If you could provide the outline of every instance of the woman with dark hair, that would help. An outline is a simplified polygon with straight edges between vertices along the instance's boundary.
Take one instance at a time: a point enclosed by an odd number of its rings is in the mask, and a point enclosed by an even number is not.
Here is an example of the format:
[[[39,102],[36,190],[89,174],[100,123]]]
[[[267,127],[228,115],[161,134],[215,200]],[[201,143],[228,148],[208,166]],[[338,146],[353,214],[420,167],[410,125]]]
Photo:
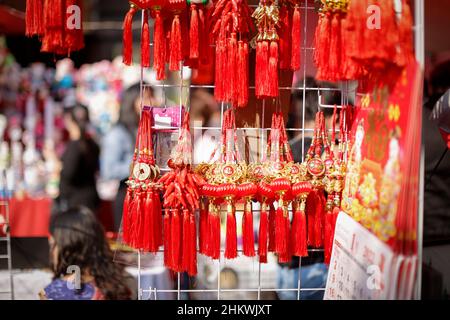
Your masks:
[[[121,107],[117,124],[105,135],[102,141],[101,163],[101,177],[106,180],[116,180],[120,181],[118,192],[114,204],[114,227],[115,231],[119,230],[121,221],[123,205],[127,187],[125,183],[130,173],[130,165],[132,161],[141,107],[143,105],[154,105],[154,93],[152,87],[145,87],[142,96],[143,100],[141,104],[141,99],[140,84],[135,84],[127,89],[123,94]]]
[[[130,299],[131,291],[125,284],[124,269],[119,265],[114,264],[112,251],[110,249],[104,234],[104,229],[90,210],[82,207],[76,207],[52,216],[50,224],[50,254],[51,264],[54,275],[53,281],[40,292],[40,299],[59,300],[107,300]]]
[[[63,210],[76,205],[82,205],[94,210],[98,207],[99,199],[96,187],[96,177],[99,167],[99,148],[97,144],[87,132],[89,121],[89,116],[88,109],[80,104],[65,110],[64,119],[65,126],[69,134],[69,141],[62,156],[62,169],[60,175],[60,192],[58,200],[59,209]]]

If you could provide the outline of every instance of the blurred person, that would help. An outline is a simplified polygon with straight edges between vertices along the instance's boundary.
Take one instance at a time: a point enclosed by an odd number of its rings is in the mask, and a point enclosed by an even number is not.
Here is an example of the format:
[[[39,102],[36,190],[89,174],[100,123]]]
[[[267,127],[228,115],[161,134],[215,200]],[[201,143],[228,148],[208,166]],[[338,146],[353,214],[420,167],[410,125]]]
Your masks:
[[[82,105],[78,105],[64,110],[64,123],[69,135],[69,140],[62,155],[62,160],[60,176],[60,189],[59,196],[57,200],[57,206],[63,210],[76,205],[83,205],[95,211],[99,204],[99,198],[96,187],[96,178],[99,168],[99,147],[92,137],[87,131],[90,122],[88,108]]]
[[[124,91],[122,99],[118,122],[103,138],[101,145],[100,165],[101,177],[106,180],[115,180],[120,181],[113,207],[114,221],[114,230],[118,231],[121,223],[124,199],[126,194],[127,187],[126,182],[130,173],[130,167],[134,153],[137,131],[140,117],[141,105],[149,105],[155,105],[154,90],[150,87],[146,87],[143,93],[143,102],[141,104],[140,93],[140,84],[135,84]]]
[[[429,77],[429,92],[425,91],[425,98],[422,119],[422,143],[425,153],[424,175],[425,179],[424,194],[424,201],[423,250],[422,299],[450,299],[450,269],[448,265],[450,252],[450,152],[440,133],[436,122],[431,119],[432,110],[436,104],[450,88],[450,59],[435,65]]]
[[[119,300],[130,299],[132,290],[125,284],[126,280],[124,269],[113,262],[113,254],[108,245],[103,228],[95,216],[89,209],[82,207],[75,207],[68,210],[52,216],[50,224],[50,236],[49,240],[51,265],[54,276],[52,282],[39,293],[41,300]]]

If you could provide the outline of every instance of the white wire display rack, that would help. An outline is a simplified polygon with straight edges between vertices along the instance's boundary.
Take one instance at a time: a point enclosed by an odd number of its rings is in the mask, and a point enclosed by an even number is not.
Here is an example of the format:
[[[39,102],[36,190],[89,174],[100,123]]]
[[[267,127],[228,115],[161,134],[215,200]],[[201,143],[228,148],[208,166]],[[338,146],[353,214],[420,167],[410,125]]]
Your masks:
[[[236,288],[224,288],[221,279],[221,272],[224,267],[232,267],[236,260],[225,260],[223,256],[224,248],[222,248],[220,259],[214,261],[208,258],[214,267],[216,287],[201,288],[194,285],[192,288],[182,288],[182,275],[178,273],[175,282],[175,288],[142,287],[141,279],[143,267],[142,258],[149,253],[137,252],[138,286],[138,299],[160,299],[162,294],[171,293],[173,298],[180,300],[184,298],[186,294],[198,293],[209,294],[209,298],[216,299],[223,299],[225,294],[234,293],[236,299],[239,294],[252,293],[254,299],[261,300],[265,292],[295,292],[298,300],[302,299],[302,293],[309,291],[324,291],[325,287],[309,288],[304,286],[301,282],[301,257],[297,268],[298,280],[294,288],[264,287],[262,279],[264,266],[259,262],[257,257],[251,258],[252,269],[256,274],[257,282],[254,286],[248,285]],[[336,106],[325,104],[322,97],[323,93],[333,91],[340,93],[341,105],[337,105],[337,109],[352,102],[356,94],[355,85],[349,82],[340,83],[338,87],[331,87],[323,86],[311,87],[306,84],[308,61],[312,61],[312,57],[314,50],[312,46],[314,34],[308,26],[309,19],[313,19],[317,14],[314,0],[304,0],[301,6],[302,14],[302,65],[298,75],[301,80],[296,86],[279,86],[280,93],[287,91],[291,92],[300,91],[303,95],[300,115],[301,119],[301,127],[290,127],[286,126],[286,130],[301,136],[301,158],[304,159],[306,147],[305,142],[306,134],[315,130],[305,126],[307,120],[305,116],[306,102],[306,95],[308,91],[317,92],[317,104],[319,109],[333,108]],[[213,89],[214,85],[196,85],[183,80],[183,68],[181,68],[179,76],[179,84],[152,84],[152,86],[161,88],[165,97],[168,90],[177,90],[179,96],[180,118],[181,120],[182,106],[189,104],[188,98],[190,90],[199,88],[208,89]],[[269,128],[264,127],[265,118],[271,116],[271,111],[267,109],[265,101],[263,99],[261,111],[261,127],[247,127],[237,128],[238,131],[255,131],[257,141],[259,140],[256,154],[252,160],[260,160],[264,152],[266,137]],[[423,0],[415,0],[414,6],[415,12],[416,55],[419,61],[423,61]],[[220,132],[221,126],[194,126],[190,129],[197,130],[210,130]],[[259,219],[259,207],[253,203],[253,209],[256,226]],[[155,256],[158,262],[163,266],[162,249]],[[228,106],[222,103],[220,107],[221,119]],[[141,69],[141,94],[147,85],[143,85],[143,69]],[[419,226],[418,235],[419,245],[422,237],[422,231]],[[321,249],[308,249],[309,253],[324,251]],[[416,283],[420,283],[421,274],[419,268],[418,277]],[[167,126],[163,128],[175,130],[180,128]],[[416,289],[416,298],[420,296],[420,288]],[[418,210],[419,222],[421,221],[422,211]],[[251,95],[255,86],[249,86]],[[243,210],[236,210],[237,216],[241,214]],[[421,261],[421,254],[419,250],[419,261]]]

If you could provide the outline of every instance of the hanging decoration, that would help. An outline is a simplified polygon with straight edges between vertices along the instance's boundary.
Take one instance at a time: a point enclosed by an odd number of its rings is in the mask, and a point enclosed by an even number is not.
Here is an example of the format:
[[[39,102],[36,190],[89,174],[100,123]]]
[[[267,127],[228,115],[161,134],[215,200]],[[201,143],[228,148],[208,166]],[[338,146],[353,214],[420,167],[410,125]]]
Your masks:
[[[279,39],[277,28],[280,22],[279,9],[276,1],[268,0],[260,0],[259,4],[251,16],[254,18],[258,33],[255,39],[256,43],[255,87],[255,94],[257,98],[273,98],[278,96],[278,79],[279,47],[278,43]]]
[[[162,220],[159,190],[161,186],[157,181],[160,173],[159,168],[155,163],[152,132],[152,125],[153,119],[149,107],[143,107],[141,114],[141,118],[139,124],[135,150],[130,176],[127,182],[128,188],[124,203],[123,219],[122,223],[123,233],[123,241],[127,244],[134,248],[143,250],[147,252],[157,252],[160,245],[162,245]]]
[[[279,68],[282,70],[289,70],[296,71],[300,69],[301,55],[301,27],[300,4],[300,0],[283,0],[279,2],[280,7],[279,16],[280,23],[279,26]]]
[[[215,45],[215,96],[216,100],[229,103],[233,106],[240,107],[245,107],[248,102],[248,81],[249,38],[254,31],[254,26],[251,17],[251,11],[246,1],[231,0],[219,0],[214,3],[214,7],[211,9],[208,21],[211,39]]]
[[[193,277],[197,272],[197,233],[195,219],[195,210],[200,208],[199,204],[201,187],[205,184],[203,178],[192,171],[192,151],[191,136],[189,124],[190,118],[187,110],[184,114],[183,123],[176,148],[172,152],[168,165],[171,170],[160,178],[158,183],[163,185],[164,195],[163,194],[165,212],[163,220],[164,240],[164,261],[166,266],[172,270],[178,272],[184,271]]]
[[[26,36],[38,36],[42,42],[41,51],[63,56],[69,56],[72,52],[80,50],[84,47],[84,40],[82,24],[82,0],[26,0]]]
[[[232,259],[237,257],[237,240],[235,208],[235,201],[241,196],[248,199],[254,191],[253,187],[247,182],[244,186],[239,186],[241,179],[245,177],[246,166],[242,161],[238,148],[234,110],[230,109],[224,112],[222,128],[222,133],[220,149],[220,160],[214,163],[209,165],[205,173],[208,182],[202,187],[203,194],[209,199],[208,220],[209,235],[207,239],[208,243],[206,251],[206,255],[216,259],[220,258],[220,209],[219,205],[223,202],[226,206],[226,243],[224,256],[228,259]],[[245,224],[250,225],[251,212],[247,211],[248,216]],[[251,246],[252,238],[247,239],[247,245]],[[251,247],[245,253],[252,254]]]

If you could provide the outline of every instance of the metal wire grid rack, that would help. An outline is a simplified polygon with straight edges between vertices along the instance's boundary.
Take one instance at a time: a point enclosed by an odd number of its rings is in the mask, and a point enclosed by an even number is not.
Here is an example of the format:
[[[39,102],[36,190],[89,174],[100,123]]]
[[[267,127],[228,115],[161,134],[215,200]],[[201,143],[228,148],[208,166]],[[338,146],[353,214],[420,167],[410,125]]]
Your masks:
[[[270,292],[295,292],[298,300],[302,299],[302,293],[309,291],[324,291],[325,287],[307,288],[301,285],[301,257],[299,262],[297,286],[292,288],[281,288],[277,287],[265,288],[262,283],[263,265],[259,262],[257,257],[252,258],[253,269],[257,274],[257,283],[254,287],[248,286],[236,288],[222,288],[221,273],[223,266],[232,267],[235,260],[224,260],[223,256],[224,250],[222,247],[220,260],[214,261],[210,260],[210,264],[214,264],[217,288],[182,288],[182,276],[179,272],[176,277],[176,289],[162,289],[155,287],[144,288],[141,284],[142,267],[142,257],[148,253],[137,252],[138,285],[138,299],[159,299],[162,293],[173,293],[178,300],[183,299],[184,295],[193,293],[214,294],[216,299],[222,299],[226,293],[242,294],[247,293],[253,293],[254,299],[261,300],[263,293]],[[298,75],[301,76],[300,85],[280,86],[279,91],[288,90],[292,92],[300,91],[303,97],[301,108],[301,127],[286,127],[286,131],[292,131],[301,137],[301,157],[303,161],[305,154],[305,135],[315,129],[305,127],[306,120],[305,115],[306,103],[305,98],[308,91],[317,91],[318,103],[318,109],[334,108],[334,105],[323,104],[322,93],[332,91],[340,93],[341,103],[337,109],[354,101],[356,93],[356,84],[349,82],[342,82],[339,87],[329,87],[325,86],[309,87],[306,82],[308,61],[312,61],[314,47],[311,46],[313,34],[308,32],[308,19],[317,14],[315,11],[314,0],[304,0],[301,6],[302,14],[302,65]],[[415,33],[416,57],[423,66],[423,0],[414,0],[414,7],[416,24],[414,28]],[[182,97],[192,89],[202,88],[211,90],[215,85],[196,85],[183,82],[183,68],[180,70],[180,84],[157,84],[152,86],[161,88],[166,98],[166,89],[179,90],[180,120],[183,102],[188,100]],[[255,157],[261,157],[263,153],[264,143],[269,127],[265,129],[263,125],[259,128],[237,128],[238,131],[255,131],[259,142],[260,153]],[[415,299],[420,298],[420,285],[421,273],[420,266],[417,275]],[[419,208],[418,240],[420,245],[422,237],[421,222],[423,213],[421,208]],[[190,127],[195,130],[215,130],[220,132],[221,127],[209,127],[201,125]],[[255,226],[259,217],[259,208],[253,204],[253,211],[255,215]],[[263,99],[262,106],[262,125],[266,116],[266,104]],[[143,82],[143,69],[141,69],[141,95],[146,86]],[[222,103],[220,107],[221,119],[227,106]],[[324,251],[322,249],[308,249],[309,253]],[[180,129],[177,127],[164,127],[164,129]],[[155,255],[162,255],[162,249]],[[250,93],[255,87],[249,86]],[[243,211],[236,210],[237,216]],[[419,251],[419,261],[421,261],[421,252]],[[159,259],[162,264],[162,259]]]

